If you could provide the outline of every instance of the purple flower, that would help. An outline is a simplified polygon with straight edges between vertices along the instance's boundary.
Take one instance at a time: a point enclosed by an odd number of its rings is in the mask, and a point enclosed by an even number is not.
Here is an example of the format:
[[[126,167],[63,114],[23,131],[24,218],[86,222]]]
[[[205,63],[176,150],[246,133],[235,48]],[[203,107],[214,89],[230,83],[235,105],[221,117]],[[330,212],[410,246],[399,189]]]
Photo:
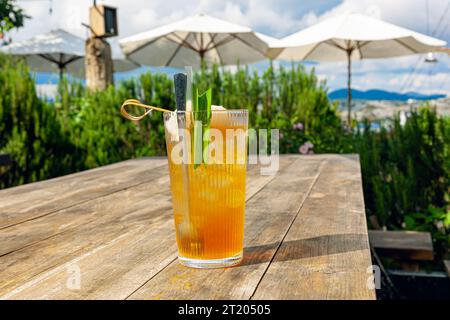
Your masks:
[[[302,123],[297,123],[293,125],[293,129],[296,130],[302,131],[304,128],[304,127]]]
[[[309,148],[307,149],[313,149],[314,147],[314,145],[310,142],[309,141],[304,144]]]
[[[299,149],[299,153],[304,154],[302,155],[308,154],[309,149],[308,148],[306,145],[302,145]]]
[[[310,142],[309,141],[305,143],[299,148],[299,153],[306,155],[307,154],[314,154],[313,147],[314,149],[314,145]]]

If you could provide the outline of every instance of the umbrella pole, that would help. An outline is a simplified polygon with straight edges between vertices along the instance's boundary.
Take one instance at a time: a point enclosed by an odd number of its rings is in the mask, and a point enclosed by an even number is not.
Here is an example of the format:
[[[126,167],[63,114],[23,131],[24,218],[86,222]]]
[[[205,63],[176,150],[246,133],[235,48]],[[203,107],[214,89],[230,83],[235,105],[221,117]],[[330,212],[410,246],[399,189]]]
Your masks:
[[[205,53],[204,51],[200,51],[199,53],[200,59],[200,68],[202,71],[205,67],[205,61],[204,57]]]
[[[352,52],[351,50],[347,50],[347,61],[348,63],[347,67],[348,79],[347,87],[348,85],[347,102],[347,106],[348,110],[347,121],[349,126],[351,126],[351,104],[352,100],[351,85],[351,56]]]
[[[59,56],[59,81],[61,82],[63,80],[63,76],[65,65],[63,61],[64,61],[64,54],[60,53]]]

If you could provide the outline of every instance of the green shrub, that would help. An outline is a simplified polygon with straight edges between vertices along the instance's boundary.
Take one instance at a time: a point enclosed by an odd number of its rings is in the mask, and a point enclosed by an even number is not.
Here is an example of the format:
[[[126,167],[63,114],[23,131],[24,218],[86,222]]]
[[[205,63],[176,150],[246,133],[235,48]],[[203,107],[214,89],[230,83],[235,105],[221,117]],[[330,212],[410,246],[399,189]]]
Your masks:
[[[138,81],[134,79],[122,82],[117,87],[111,86],[106,91],[96,92],[91,92],[79,88],[78,84],[72,84],[64,83],[60,84],[56,106],[59,111],[59,118],[78,151],[77,160],[79,169],[88,169],[135,157],[165,155],[164,130],[161,114],[157,113],[151,115],[144,121],[133,123],[120,117],[119,108],[124,100],[137,97],[149,104],[160,106],[173,105],[172,83],[166,75],[143,74]]]
[[[436,255],[436,260],[440,261],[446,254],[450,247],[450,208],[446,207],[442,208],[437,208],[430,205],[427,209],[420,212],[410,213],[405,215],[405,222],[404,227],[406,230],[425,231],[431,233],[434,244],[434,251]]]
[[[355,149],[360,154],[366,210],[367,214],[376,216],[380,224],[390,229],[402,229],[428,231],[432,233],[438,254],[443,255],[450,246],[448,219],[450,183],[450,118],[438,117],[434,109],[427,106],[417,111],[413,111],[405,124],[401,125],[398,116],[394,120],[392,125],[388,128],[383,128],[378,132],[370,130],[370,123],[366,122],[364,130],[359,130],[355,136]]]
[[[448,192],[449,182],[450,164],[448,155],[450,143],[450,120],[437,117],[436,112],[428,108],[424,108],[417,112],[412,112],[406,123],[402,126],[398,117],[394,119],[393,125],[389,128],[382,128],[380,132],[370,130],[368,121],[364,130],[358,132],[355,137],[356,150],[360,155],[366,198],[366,206],[369,214],[376,214],[381,223],[389,228],[402,228],[405,214],[425,210],[431,204],[437,207],[442,207],[446,204],[445,197]]]
[[[27,66],[20,62],[12,62],[8,57],[0,56],[0,152],[10,154],[13,160],[11,168],[0,176],[0,188],[17,185],[73,172],[76,168],[73,164],[74,147],[70,140],[64,135],[60,124],[57,120],[57,112],[53,106],[37,98],[34,81],[30,76]]]
[[[248,67],[238,67],[235,72],[220,70],[216,65],[209,69],[202,69],[195,77],[195,81],[203,91],[207,86],[212,86],[213,98],[213,103],[232,109],[248,109],[250,126],[256,129],[262,128],[267,129],[275,128],[280,129],[280,153],[298,153],[301,145],[308,141],[312,142],[315,152],[343,152],[351,149],[348,143],[348,135],[344,130],[335,105],[329,103],[325,83],[318,81],[313,70],[307,74],[302,65],[294,65],[289,69],[282,67],[275,71],[271,64],[260,76],[256,71],[250,72]]]

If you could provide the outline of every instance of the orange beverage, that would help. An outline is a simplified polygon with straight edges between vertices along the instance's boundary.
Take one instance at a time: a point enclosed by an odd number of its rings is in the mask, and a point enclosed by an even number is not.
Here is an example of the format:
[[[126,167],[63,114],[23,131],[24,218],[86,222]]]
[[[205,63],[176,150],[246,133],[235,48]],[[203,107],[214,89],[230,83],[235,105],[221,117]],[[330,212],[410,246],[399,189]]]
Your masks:
[[[246,110],[212,111],[210,130],[210,151],[201,164],[193,164],[192,137],[187,137],[192,131],[194,115],[189,112],[165,114],[166,139],[168,155],[172,196],[176,234],[180,260],[184,265],[201,268],[230,266],[238,263],[242,260],[244,235],[245,192],[246,174],[247,144],[246,140],[248,121],[248,115]],[[186,139],[175,131],[175,129],[185,128]],[[180,163],[180,154],[185,156],[184,161]]]

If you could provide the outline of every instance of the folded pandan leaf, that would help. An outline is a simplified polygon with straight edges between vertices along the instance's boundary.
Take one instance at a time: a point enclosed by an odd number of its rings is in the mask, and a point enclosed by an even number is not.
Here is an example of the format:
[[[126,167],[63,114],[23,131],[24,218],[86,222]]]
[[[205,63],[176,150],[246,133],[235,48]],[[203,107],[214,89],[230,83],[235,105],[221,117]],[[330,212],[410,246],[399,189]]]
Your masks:
[[[196,168],[202,164],[207,162],[207,153],[203,151],[207,150],[210,142],[210,125],[212,113],[211,109],[212,101],[212,92],[211,88],[199,95],[197,86],[193,85],[193,94],[192,98],[194,119],[194,124],[191,135],[193,140],[192,144],[193,148],[192,150],[194,162],[194,168]]]

